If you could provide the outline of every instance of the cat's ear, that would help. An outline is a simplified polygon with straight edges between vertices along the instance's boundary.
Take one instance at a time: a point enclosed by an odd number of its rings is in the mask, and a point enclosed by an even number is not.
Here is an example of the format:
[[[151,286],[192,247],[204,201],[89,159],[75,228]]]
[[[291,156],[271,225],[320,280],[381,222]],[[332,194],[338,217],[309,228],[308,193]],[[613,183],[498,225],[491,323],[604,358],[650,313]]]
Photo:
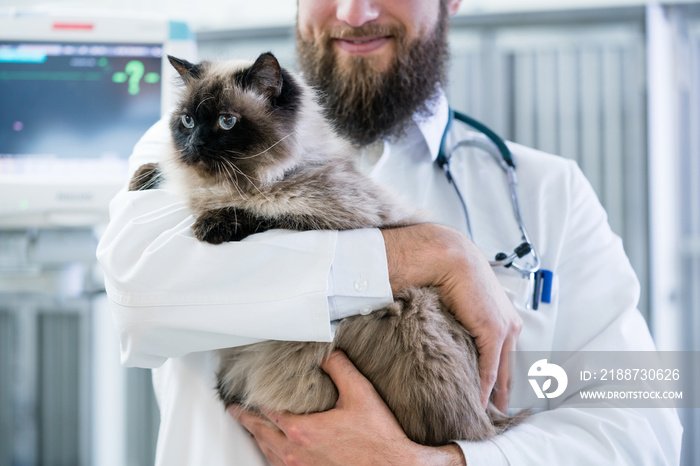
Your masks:
[[[201,69],[201,65],[191,63],[183,59],[181,59],[168,55],[168,59],[171,64],[179,74],[182,78],[185,84],[194,79],[198,79],[200,75]]]
[[[256,90],[269,99],[277,98],[281,94],[283,82],[281,67],[275,56],[271,53],[267,52],[260,55],[246,74],[246,80],[251,87]]]

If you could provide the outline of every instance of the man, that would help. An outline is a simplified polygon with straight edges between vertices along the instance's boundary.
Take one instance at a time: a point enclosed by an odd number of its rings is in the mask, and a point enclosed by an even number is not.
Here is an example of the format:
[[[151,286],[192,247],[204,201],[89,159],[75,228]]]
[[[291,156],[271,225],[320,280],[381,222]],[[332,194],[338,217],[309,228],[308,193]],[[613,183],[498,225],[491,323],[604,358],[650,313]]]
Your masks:
[[[552,303],[531,312],[529,282],[508,269],[492,270],[480,250],[464,234],[464,219],[453,191],[433,162],[447,121],[447,103],[440,86],[444,79],[447,19],[458,7],[461,0],[299,0],[297,35],[301,66],[308,79],[325,93],[330,114],[343,134],[362,147],[357,160],[375,179],[431,213],[434,223],[387,231],[367,230],[343,232],[267,232],[242,242],[213,246],[197,242],[188,231],[193,221],[182,201],[163,190],[119,194],[111,206],[112,219],[97,252],[107,274],[107,286],[126,364],[154,368],[154,385],[162,415],[156,464],[264,465],[264,457],[273,464],[596,464],[673,464],[679,461],[680,427],[675,412],[664,410],[578,409],[563,403],[490,441],[477,443],[462,441],[436,449],[410,443],[373,387],[340,352],[323,363],[341,394],[335,409],[305,417],[267,411],[264,417],[235,408],[230,412],[256,439],[222,411],[214,395],[215,349],[265,339],[330,340],[330,320],[379,308],[391,300],[391,293],[409,285],[438,285],[445,302],[475,338],[479,349],[484,403],[494,388],[497,405],[504,411],[508,404],[507,354],[516,347],[521,350],[649,350],[655,348],[636,305],[639,287],[617,237],[613,235],[592,190],[574,163],[512,145],[518,167],[523,214],[545,267],[555,273]],[[500,167],[475,153],[456,159],[453,169],[469,205],[475,242],[489,255],[512,243],[517,228]],[[132,167],[159,159],[167,148],[167,125],[159,123],[142,139],[131,158]],[[454,142],[468,134],[465,128],[455,126],[448,136]]]

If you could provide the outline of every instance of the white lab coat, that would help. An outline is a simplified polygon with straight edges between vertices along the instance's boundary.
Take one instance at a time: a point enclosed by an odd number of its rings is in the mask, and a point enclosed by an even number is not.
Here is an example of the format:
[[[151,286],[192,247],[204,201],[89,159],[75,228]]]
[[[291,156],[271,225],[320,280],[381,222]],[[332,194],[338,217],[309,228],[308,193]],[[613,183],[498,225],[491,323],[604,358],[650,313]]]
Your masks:
[[[332,337],[330,318],[382,305],[391,299],[381,234],[377,230],[289,232],[273,231],[251,237],[242,242],[215,246],[198,242],[188,230],[194,219],[182,200],[163,190],[119,193],[111,204],[111,221],[98,247],[98,258],[104,269],[112,313],[121,338],[123,364],[151,368],[161,413],[157,465],[265,465],[253,439],[223,410],[215,395],[216,349],[266,339],[329,341]],[[606,213],[575,163],[511,143],[518,170],[521,212],[544,268],[554,272],[552,302],[531,311],[531,283],[513,271],[501,268],[494,270],[525,322],[516,349],[533,351],[622,350],[651,350],[655,348],[644,320],[636,308],[640,288],[618,238],[608,227]],[[609,464],[654,465],[678,464],[680,455],[681,427],[675,411],[663,409],[583,409],[568,407],[565,401],[529,418],[524,424],[489,441],[477,443],[459,441],[469,465]],[[419,122],[400,142],[388,144],[370,176],[400,194],[406,201],[425,210],[432,220],[465,231],[465,222],[458,199],[434,161],[447,118],[447,102],[442,97],[432,118]],[[504,173],[488,154],[475,149],[455,156],[451,167],[468,204],[475,241],[489,258],[499,251],[511,251],[520,241]],[[132,156],[131,168],[160,158],[167,149],[167,125],[161,122],[145,135]],[[463,137],[468,131],[456,122],[449,137]]]

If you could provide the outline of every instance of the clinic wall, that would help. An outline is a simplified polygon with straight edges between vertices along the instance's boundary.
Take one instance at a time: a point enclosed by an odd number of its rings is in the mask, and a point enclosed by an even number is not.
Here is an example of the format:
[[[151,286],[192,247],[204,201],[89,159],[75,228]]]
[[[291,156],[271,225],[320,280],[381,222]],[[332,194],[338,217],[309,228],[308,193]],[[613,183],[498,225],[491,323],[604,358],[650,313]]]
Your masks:
[[[107,8],[123,11],[147,12],[187,21],[195,30],[204,31],[259,27],[286,26],[293,24],[296,13],[296,0],[266,0],[262,2],[251,2],[247,0],[198,0],[194,8],[194,0],[94,0],[79,2],[69,2],[65,0],[0,0],[0,8],[9,7],[26,7],[85,6],[92,8]],[[458,15],[493,14],[505,14],[514,12],[601,8],[628,6],[641,6],[651,2],[643,0],[568,0],[564,2],[556,0],[463,0]],[[677,0],[673,3],[692,3],[698,0]]]
[[[650,8],[647,25],[649,40],[649,67],[650,99],[648,111],[650,139],[650,194],[652,269],[653,291],[652,300],[654,311],[652,325],[658,346],[664,349],[691,351],[700,351],[700,131],[700,8],[657,8]],[[700,409],[679,410],[684,430],[682,465],[700,465]],[[696,387],[700,385],[700,372],[690,374]]]

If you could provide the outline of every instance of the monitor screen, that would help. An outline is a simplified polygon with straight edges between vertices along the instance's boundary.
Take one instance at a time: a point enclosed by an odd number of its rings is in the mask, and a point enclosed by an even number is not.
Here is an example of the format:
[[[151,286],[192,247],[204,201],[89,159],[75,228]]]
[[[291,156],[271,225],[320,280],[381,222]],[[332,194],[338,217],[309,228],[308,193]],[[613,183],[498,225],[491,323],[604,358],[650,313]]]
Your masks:
[[[162,44],[47,42],[0,42],[0,177],[45,177],[68,179],[78,179],[89,176],[92,181],[103,177],[112,179],[126,175],[126,161],[134,145],[147,129],[161,117],[161,80]]]

